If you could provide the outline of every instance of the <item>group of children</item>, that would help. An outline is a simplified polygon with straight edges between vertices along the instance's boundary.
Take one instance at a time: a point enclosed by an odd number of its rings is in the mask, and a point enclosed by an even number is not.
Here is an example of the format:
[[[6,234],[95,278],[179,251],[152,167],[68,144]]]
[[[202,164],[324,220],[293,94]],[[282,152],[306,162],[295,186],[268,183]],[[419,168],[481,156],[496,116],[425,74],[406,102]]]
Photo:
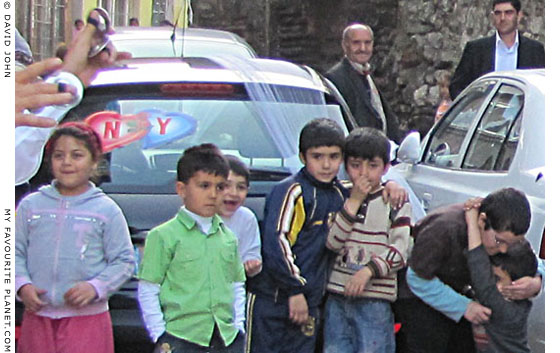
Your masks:
[[[188,148],[178,160],[176,190],[184,204],[175,217],[151,230],[146,239],[143,259],[139,269],[138,297],[145,326],[158,351],[178,353],[189,352],[315,352],[318,333],[324,325],[324,352],[395,352],[392,303],[397,299],[397,272],[406,266],[412,246],[410,204],[402,202],[403,190],[392,182],[384,183],[382,178],[390,166],[390,143],[383,134],[373,128],[357,128],[346,137],[336,122],[322,117],[304,125],[299,138],[299,155],[304,167],[297,173],[276,185],[266,199],[262,238],[254,214],[243,205],[249,188],[249,170],[237,157],[223,155],[215,145],[205,144]],[[44,151],[54,177],[53,183],[24,198],[17,209],[16,250],[16,291],[26,307],[18,352],[113,352],[112,332],[107,297],[131,276],[134,266],[134,254],[125,219],[117,205],[89,181],[101,153],[101,144],[93,129],[82,123],[68,123],[60,126],[50,138]],[[500,300],[487,260],[481,265],[480,238],[476,226],[479,205],[474,204],[465,212],[469,231],[469,264],[489,273],[472,283],[480,297],[499,302],[506,316],[513,305]],[[343,161],[352,185],[344,185],[336,178]],[[514,276],[510,256],[503,256],[497,266]],[[487,330],[492,341],[500,339],[501,328]],[[526,317],[530,307],[524,303],[518,311]],[[247,278],[251,278],[248,294],[244,284]],[[387,199],[387,194],[392,197],[395,208]],[[531,257],[525,250],[520,257]]]

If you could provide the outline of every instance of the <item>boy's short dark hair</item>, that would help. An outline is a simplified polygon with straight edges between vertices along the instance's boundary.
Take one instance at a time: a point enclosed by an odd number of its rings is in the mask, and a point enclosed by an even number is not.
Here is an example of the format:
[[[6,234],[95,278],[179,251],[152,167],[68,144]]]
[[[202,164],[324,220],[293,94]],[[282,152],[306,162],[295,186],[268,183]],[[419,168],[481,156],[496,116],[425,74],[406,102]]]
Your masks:
[[[305,125],[301,131],[299,139],[299,152],[305,155],[306,151],[311,148],[325,146],[339,146],[343,151],[344,145],[344,133],[341,127],[333,120],[326,118],[318,118],[310,121]]]
[[[386,136],[383,133],[376,129],[371,127],[360,127],[351,131],[351,132],[346,138],[344,148],[344,162],[347,163],[349,157],[360,158],[368,160],[373,160],[376,156],[382,159],[384,164],[389,163],[390,143]]]
[[[538,263],[534,252],[530,244],[527,240],[523,240],[510,245],[506,253],[499,253],[489,258],[493,265],[501,268],[508,273],[513,281],[526,276],[534,277],[537,271]]]
[[[492,7],[493,10],[497,4],[506,3],[511,3],[511,5],[515,8],[518,13],[521,9],[521,5],[520,0],[493,0]]]
[[[186,183],[197,171],[202,171],[219,176],[222,176],[227,179],[229,172],[229,164],[219,149],[214,144],[207,143],[191,147],[185,150],[178,162],[177,167],[177,180]]]
[[[246,164],[241,161],[238,157],[231,155],[225,155],[225,157],[229,164],[230,170],[234,173],[243,177],[246,179],[247,186],[249,185],[250,171]]]
[[[524,193],[513,188],[504,188],[493,192],[483,199],[480,208],[480,212],[486,213],[486,219],[485,230],[491,228],[496,231],[500,232],[505,231],[510,231],[516,235],[524,235],[527,231],[530,225],[531,217],[530,204]]]

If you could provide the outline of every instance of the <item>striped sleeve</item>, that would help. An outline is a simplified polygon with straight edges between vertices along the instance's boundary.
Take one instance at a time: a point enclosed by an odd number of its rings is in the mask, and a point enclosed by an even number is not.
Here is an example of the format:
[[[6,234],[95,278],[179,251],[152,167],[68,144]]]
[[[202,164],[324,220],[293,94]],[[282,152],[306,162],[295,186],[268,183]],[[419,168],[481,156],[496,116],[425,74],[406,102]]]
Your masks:
[[[391,223],[388,233],[388,238],[387,245],[384,251],[374,258],[368,263],[368,267],[373,271],[376,278],[384,277],[391,273],[395,273],[400,269],[405,267],[407,259],[408,250],[411,239],[410,233],[411,211],[410,203],[405,203],[398,211]]]
[[[267,213],[265,219],[265,225],[262,239],[263,265],[267,267],[271,275],[289,292],[297,292],[302,291],[306,281],[295,262],[295,257],[291,249],[297,241],[298,236],[305,223],[306,215],[303,201],[302,190],[299,183],[290,184],[284,193],[284,188],[276,188],[269,196],[267,203]]]
[[[351,234],[355,218],[348,214],[343,207],[336,215],[334,221],[330,227],[327,239],[327,243],[326,246],[331,250],[337,252],[343,248],[346,241]]]

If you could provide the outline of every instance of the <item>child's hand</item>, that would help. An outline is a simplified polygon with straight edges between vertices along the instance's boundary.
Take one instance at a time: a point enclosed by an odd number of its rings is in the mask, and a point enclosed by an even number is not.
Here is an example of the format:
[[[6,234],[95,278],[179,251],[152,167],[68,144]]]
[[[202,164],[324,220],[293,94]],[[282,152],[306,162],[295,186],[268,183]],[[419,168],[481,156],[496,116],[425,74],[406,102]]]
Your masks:
[[[478,210],[480,208],[483,198],[477,197],[473,197],[475,198],[471,198],[466,201],[465,200],[464,207],[463,207],[465,211],[472,209],[474,209],[473,208]]]
[[[304,294],[298,294],[289,297],[289,317],[292,322],[296,324],[303,324],[307,322],[308,318],[308,306]]]
[[[262,263],[260,260],[254,259],[253,260],[249,260],[245,262],[244,263],[244,267],[246,274],[248,277],[252,277],[259,273],[262,269]]]
[[[396,209],[400,209],[407,200],[408,202],[408,194],[406,190],[397,183],[393,181],[388,181],[385,185],[385,187],[382,193],[382,196],[385,203],[390,202],[392,208]]]
[[[468,208],[470,209],[465,209],[465,219],[467,226],[477,226],[478,224],[479,212],[478,208]]]
[[[92,301],[97,297],[97,293],[94,287],[90,283],[83,281],[85,282],[78,282],[75,286],[70,289],[64,294],[64,298],[67,304],[78,307],[82,307],[88,304]]]
[[[489,321],[492,312],[491,309],[486,307],[475,301],[471,301],[468,305],[466,312],[464,314],[465,319],[466,319],[472,323],[477,324],[481,324]]]
[[[350,193],[350,197],[345,201],[344,207],[346,211],[349,215],[355,216],[358,212],[360,208],[362,203],[366,198],[368,194],[372,189],[372,186],[367,177],[362,175],[357,178],[357,180],[353,180],[353,186]]]
[[[372,187],[371,183],[365,175],[360,175],[357,180],[353,180],[353,186],[350,194],[350,198],[359,202],[360,203],[364,201],[368,194],[368,193],[372,191]]]
[[[28,310],[32,312],[36,312],[40,310],[43,306],[48,303],[42,301],[39,296],[47,292],[46,290],[40,289],[31,284],[26,284],[19,289],[18,294],[22,300],[24,304],[26,310]]]
[[[541,289],[542,279],[540,275],[533,277],[522,277],[511,283],[511,285],[503,286],[500,289],[501,294],[507,299],[512,300],[518,300],[531,298],[538,294]]]
[[[345,293],[344,291],[345,296],[354,297],[362,294],[368,281],[370,280],[373,275],[369,267],[366,266],[355,273],[351,278],[345,285]]]

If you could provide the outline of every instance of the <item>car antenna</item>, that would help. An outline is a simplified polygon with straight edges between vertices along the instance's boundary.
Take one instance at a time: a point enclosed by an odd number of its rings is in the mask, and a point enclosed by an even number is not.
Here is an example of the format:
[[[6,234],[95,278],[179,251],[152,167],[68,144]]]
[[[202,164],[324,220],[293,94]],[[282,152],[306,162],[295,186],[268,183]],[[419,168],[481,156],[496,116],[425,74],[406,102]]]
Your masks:
[[[174,26],[173,24],[173,29],[172,34],[170,38],[172,44],[173,54],[174,58],[176,56],[176,52],[174,44],[176,37],[176,29],[180,16],[180,14],[175,21]]]

